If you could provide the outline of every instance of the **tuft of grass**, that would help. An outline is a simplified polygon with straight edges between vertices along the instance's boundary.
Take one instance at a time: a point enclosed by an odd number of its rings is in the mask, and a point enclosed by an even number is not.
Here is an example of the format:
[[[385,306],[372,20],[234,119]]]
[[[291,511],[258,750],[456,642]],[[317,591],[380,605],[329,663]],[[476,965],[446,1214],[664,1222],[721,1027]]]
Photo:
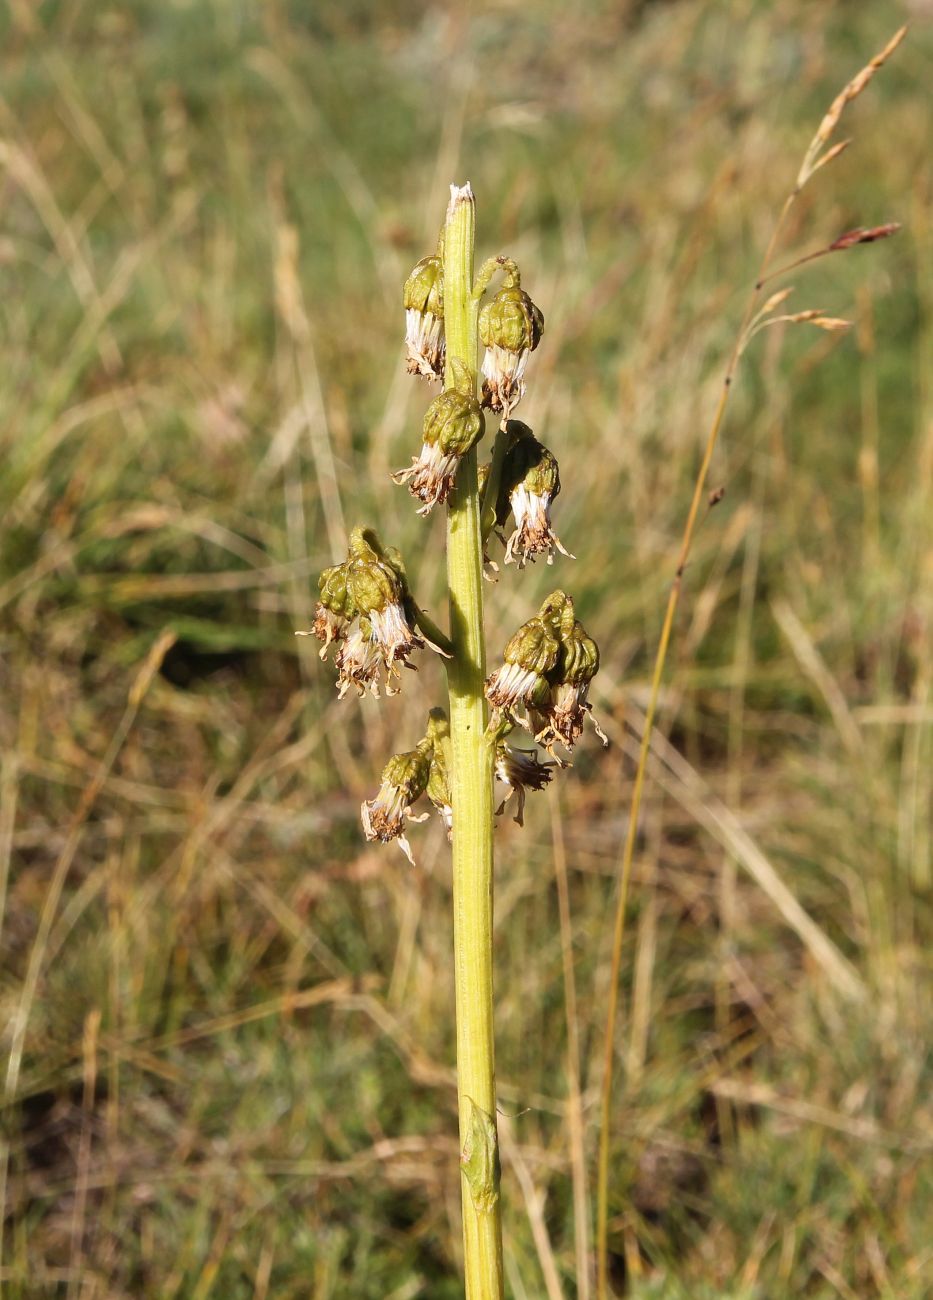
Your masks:
[[[432,829],[413,872],[360,842],[357,811],[401,714],[356,714],[305,661],[290,632],[308,624],[310,577],[332,560],[340,504],[330,466],[355,477],[360,515],[392,526],[427,604],[440,592],[440,554],[392,501],[384,470],[404,462],[417,417],[391,320],[403,271],[428,239],[451,172],[469,176],[489,224],[521,261],[551,269],[540,304],[553,323],[527,419],[571,448],[555,524],[572,551],[575,601],[604,651],[600,682],[618,743],[597,765],[585,751],[559,805],[529,804],[523,834],[503,825],[496,957],[508,1287],[516,1297],[583,1293],[574,1159],[595,1134],[614,869],[632,787],[625,724],[639,724],[681,522],[729,344],[783,179],[831,94],[900,21],[901,5],[542,4],[526,14],[494,2],[469,19],[428,6],[245,5],[139,3],[130,7],[9,5],[3,24],[0,442],[0,743],[0,1004],[11,1047],[31,963],[36,972],[15,1084],[5,1078],[2,1288],[11,1296],[307,1296],[452,1296],[459,1239],[447,847]],[[808,299],[857,322],[849,337],[771,332],[735,397],[711,476],[726,495],[698,532],[676,630],[673,672],[661,702],[665,733],[687,769],[658,768],[645,791],[622,987],[627,1004],[609,1185],[634,1189],[634,1207],[610,1202],[611,1276],[639,1296],[925,1296],[930,1283],[930,968],[933,552],[929,116],[924,90],[933,34],[919,10],[906,45],[852,113],[859,141],[801,207],[788,247],[896,217],[905,227],[890,245],[811,267]],[[865,984],[861,1007],[841,1002],[715,820],[698,820],[693,770]],[[111,760],[133,685],[163,629],[176,635]],[[540,602],[550,575],[539,565],[490,633],[493,645]],[[482,57],[489,76],[464,79],[445,118],[437,115],[454,50]],[[282,294],[298,286],[309,331],[296,333]],[[577,549],[592,517],[614,524]]]

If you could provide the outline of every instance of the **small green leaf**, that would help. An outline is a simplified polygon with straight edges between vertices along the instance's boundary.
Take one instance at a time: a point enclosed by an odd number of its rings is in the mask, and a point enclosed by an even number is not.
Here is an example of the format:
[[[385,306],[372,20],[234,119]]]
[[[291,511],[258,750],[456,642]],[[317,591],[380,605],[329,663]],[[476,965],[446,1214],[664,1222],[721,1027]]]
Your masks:
[[[470,1106],[469,1130],[461,1157],[461,1169],[469,1185],[474,1208],[480,1213],[489,1213],[499,1199],[500,1165],[496,1124],[494,1118],[475,1104],[471,1098],[466,1098]]]

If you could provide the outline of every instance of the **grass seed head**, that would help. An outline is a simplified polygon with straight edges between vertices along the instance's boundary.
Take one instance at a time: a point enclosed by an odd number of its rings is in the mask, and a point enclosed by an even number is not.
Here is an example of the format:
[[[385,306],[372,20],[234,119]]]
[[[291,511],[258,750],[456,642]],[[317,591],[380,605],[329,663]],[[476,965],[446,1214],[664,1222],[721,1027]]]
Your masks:
[[[884,65],[900,44],[907,32],[907,26],[902,26],[887,43],[843,88],[835,98],[823,118],[807,150],[797,178],[796,186],[798,190],[803,187],[816,171],[839,155],[847,145],[848,141],[835,146],[820,156],[821,151],[831,138],[846,106],[860,95],[880,68]]]

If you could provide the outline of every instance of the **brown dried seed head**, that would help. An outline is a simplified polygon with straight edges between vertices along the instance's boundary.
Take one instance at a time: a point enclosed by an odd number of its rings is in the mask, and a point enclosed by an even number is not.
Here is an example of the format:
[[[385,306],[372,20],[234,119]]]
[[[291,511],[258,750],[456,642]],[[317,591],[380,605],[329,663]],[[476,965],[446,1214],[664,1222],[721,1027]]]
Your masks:
[[[829,245],[829,251],[841,251],[859,244],[869,243],[892,236],[901,229],[901,222],[890,222],[878,226],[867,228],[856,228],[844,233]]]

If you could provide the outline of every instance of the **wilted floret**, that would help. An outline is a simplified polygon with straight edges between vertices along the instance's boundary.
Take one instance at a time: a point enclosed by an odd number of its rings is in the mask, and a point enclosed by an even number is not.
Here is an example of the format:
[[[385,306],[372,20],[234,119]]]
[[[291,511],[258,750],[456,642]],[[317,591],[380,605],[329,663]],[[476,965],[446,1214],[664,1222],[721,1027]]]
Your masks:
[[[504,525],[510,509],[514,517],[515,529],[506,542],[505,562],[517,561],[519,568],[540,554],[546,554],[548,564],[552,563],[555,549],[572,559],[551,527],[550,506],[561,490],[558,462],[551,452],[535,438],[531,430],[520,421],[508,421],[510,440],[503,466],[497,503],[497,522]]]
[[[425,515],[437,504],[446,501],[453,487],[460,460],[483,436],[485,419],[473,389],[473,376],[459,360],[454,365],[454,387],[448,388],[431,403],[425,416],[423,428],[423,445],[419,457],[414,458],[411,466],[392,475],[393,479],[398,484],[407,482],[411,493],[424,503],[417,513]]]
[[[357,612],[348,588],[346,563],[323,570],[319,578],[320,595],[316,606],[313,635],[323,642],[319,655],[322,660],[326,659],[328,649],[331,643],[343,641]]]
[[[427,814],[414,818],[410,808],[424,792],[427,786],[434,743],[427,737],[412,751],[394,755],[383,769],[380,788],[376,798],[361,805],[361,820],[367,840],[387,842],[396,839],[409,861],[414,865],[414,861],[409,843],[404,833],[405,820],[422,821]]]
[[[406,341],[407,355],[406,366],[409,373],[421,375],[430,379],[443,378],[446,347],[445,341],[443,260],[438,253],[418,262],[406,281],[403,292],[403,303],[406,313]]]
[[[559,741],[567,750],[571,750],[582,732],[585,717],[589,715],[596,731],[605,746],[609,741],[592,715],[592,707],[587,700],[589,686],[599,667],[599,651],[595,642],[586,632],[582,624],[574,617],[572,600],[568,598],[558,628],[560,651],[556,665],[549,675],[549,690],[546,697],[539,696],[528,711],[535,738],[553,755],[553,745]]]
[[[502,741],[496,748],[495,776],[509,788],[502,803],[496,811],[497,815],[502,813],[509,798],[514,793],[517,799],[517,808],[514,820],[519,826],[523,825],[523,815],[527,789],[540,790],[551,781],[554,763],[540,761],[534,751],[515,748]]]
[[[482,309],[479,318],[479,334],[486,349],[482,370],[485,377],[483,385],[483,404],[495,411],[509,413],[519,402],[525,391],[524,376],[528,356],[537,347],[544,330],[544,315],[521,288],[517,269],[507,277],[506,283]]]
[[[383,660],[380,650],[373,638],[370,621],[364,615],[342,643],[336,657],[339,698],[343,698],[352,685],[361,696],[368,689],[374,697],[379,698],[378,677]]]

